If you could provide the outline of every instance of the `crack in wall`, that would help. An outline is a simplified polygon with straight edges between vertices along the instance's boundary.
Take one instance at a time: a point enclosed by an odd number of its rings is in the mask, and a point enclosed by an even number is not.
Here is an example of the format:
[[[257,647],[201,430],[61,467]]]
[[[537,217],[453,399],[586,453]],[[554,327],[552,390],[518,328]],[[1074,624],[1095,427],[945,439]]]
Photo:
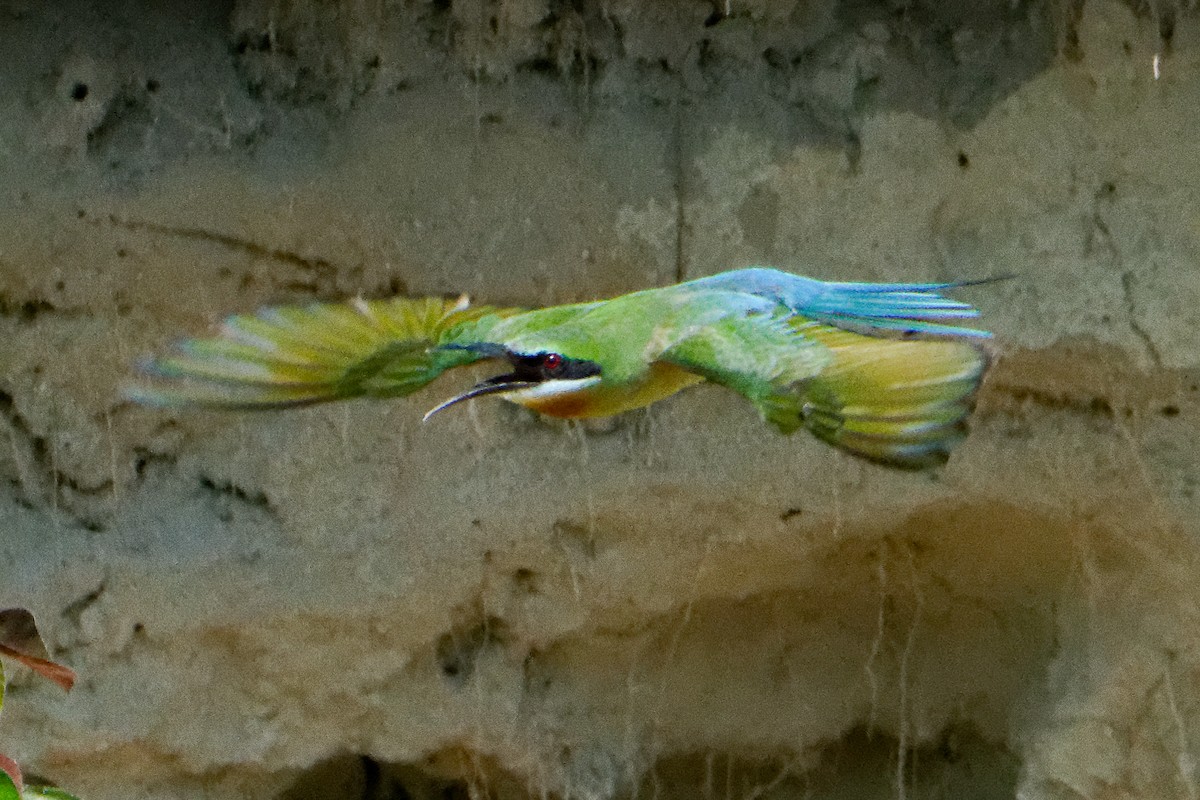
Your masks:
[[[95,316],[91,310],[83,307],[64,307],[53,302],[35,292],[30,292],[31,296],[22,298],[17,291],[0,289],[0,317],[9,317],[26,324],[38,321],[44,316],[54,316],[61,319],[90,318]],[[22,271],[21,266],[0,257],[0,273],[7,275],[20,275]],[[61,281],[58,289],[62,289]]]
[[[0,390],[0,417],[6,424],[16,476],[12,481],[19,503],[27,508],[49,507],[53,510],[64,512],[78,524],[88,530],[95,531],[102,530],[105,524],[100,517],[88,514],[71,502],[69,491],[88,498],[113,493],[115,484],[111,477],[92,485],[86,484],[56,466],[52,447],[48,439],[35,433],[30,423],[18,409],[14,396],[6,391]]]
[[[1133,273],[1128,270],[1121,273],[1121,279],[1124,303],[1128,317],[1128,323],[1131,329],[1144,346],[1148,356],[1155,368],[1161,369],[1164,364],[1162,355],[1149,332],[1144,328],[1138,320],[1138,316],[1133,294]]]
[[[80,218],[93,225],[109,225],[131,231],[157,234],[217,245],[258,258],[272,260],[298,268],[309,274],[308,279],[291,281],[281,284],[280,288],[316,295],[337,294],[337,277],[342,270],[331,261],[323,257],[304,256],[294,251],[261,243],[254,240],[201,227],[168,225],[144,220],[129,219],[113,214],[97,218],[80,209],[77,213]],[[401,292],[406,291],[403,282],[392,280],[391,287]]]
[[[63,618],[71,622],[78,628],[81,624],[81,619],[84,612],[98,602],[107,589],[107,577],[98,583],[95,588],[67,604],[60,613]]]
[[[200,487],[218,502],[217,518],[222,522],[228,524],[233,522],[235,516],[234,509],[240,507],[250,512],[264,514],[275,522],[280,522],[280,514],[264,491],[247,489],[232,481],[215,479],[203,473],[199,479]]]
[[[675,224],[675,283],[683,282],[686,278],[687,269],[685,256],[686,216],[685,170],[684,119],[683,111],[684,95],[683,79],[681,75],[677,77],[677,88],[674,103],[673,138],[673,186],[676,207]]]
[[[1088,417],[1099,416],[1111,419],[1115,415],[1112,399],[1098,394],[1091,395],[1083,393],[1073,395],[1065,392],[1055,393],[1040,390],[1034,387],[1003,383],[993,383],[988,388],[993,391],[1008,396],[1020,404],[1030,403],[1049,410],[1062,411]]]

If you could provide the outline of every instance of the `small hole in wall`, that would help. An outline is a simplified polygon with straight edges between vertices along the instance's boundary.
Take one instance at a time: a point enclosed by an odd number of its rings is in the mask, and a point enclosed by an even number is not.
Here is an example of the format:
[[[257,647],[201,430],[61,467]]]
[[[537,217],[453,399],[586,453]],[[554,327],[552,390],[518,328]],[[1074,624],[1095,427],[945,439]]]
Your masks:
[[[71,90],[70,95],[72,99],[78,102],[86,99],[89,93],[89,86],[85,83],[75,83]]]

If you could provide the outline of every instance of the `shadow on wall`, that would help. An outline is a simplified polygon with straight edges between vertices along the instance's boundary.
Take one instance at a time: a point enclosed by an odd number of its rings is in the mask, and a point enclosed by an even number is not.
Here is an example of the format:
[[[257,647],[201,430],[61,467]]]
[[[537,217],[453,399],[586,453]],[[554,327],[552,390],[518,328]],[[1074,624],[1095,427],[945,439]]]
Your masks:
[[[746,800],[856,800],[860,798],[894,796],[899,778],[898,743],[894,737],[857,730],[821,748],[806,759],[761,757],[719,751],[668,758],[656,763],[632,796],[662,800],[729,799]],[[462,753],[434,755],[420,763],[382,763],[362,754],[332,757],[304,771],[278,800],[504,800],[543,800],[547,796],[491,764],[470,763]],[[912,800],[943,800],[967,796],[975,800],[1003,800],[1016,794],[1019,760],[1002,745],[988,741],[969,728],[951,728],[937,742],[912,750],[904,767],[904,796]]]
[[[852,533],[808,556],[817,566],[791,585],[739,597],[730,587],[747,566],[744,553],[716,558],[704,585],[731,593],[699,600],[628,629],[575,632],[532,652],[498,619],[489,618],[455,639],[453,669],[448,669],[446,640],[418,662],[440,671],[448,687],[468,705],[494,681],[498,663],[523,672],[521,710],[511,729],[527,750],[528,772],[516,776],[487,755],[485,741],[436,754],[421,763],[384,764],[366,755],[342,755],[303,772],[280,800],[327,798],[449,800],[482,797],[506,800],[592,795],[571,792],[570,779],[548,794],[538,777],[605,751],[615,798],[859,798],[903,796],[911,798],[1011,798],[1017,785],[1022,730],[1048,708],[1047,670],[1057,655],[1059,595],[1070,582],[1077,544],[1073,526],[995,503],[925,509],[879,539]],[[782,553],[758,553],[764,563],[788,561]]]
[[[334,4],[247,0],[197,17],[187,4],[167,4],[148,20],[135,3],[110,4],[124,36],[139,45],[40,53],[25,37],[12,40],[13,59],[42,65],[51,78],[41,112],[48,143],[138,174],[197,150],[253,149],[271,138],[337,125],[352,107],[461,76],[504,99],[515,82],[556,83],[577,98],[581,108],[637,103],[689,105],[689,114],[785,111],[777,121],[800,140],[855,148],[861,119],[888,109],[905,110],[969,129],[1010,93],[1049,66],[1059,52],[1078,52],[1076,3],[999,0],[949,3],[932,0],[731,4],[661,0],[649,4],[575,3],[469,0],[415,4],[393,14],[382,2]],[[104,22],[86,3],[58,19],[63,4],[34,5],[20,13],[22,25],[62,28],[58,41],[74,41]],[[190,38],[162,53],[161,30],[194,31]],[[479,122],[496,119],[486,95]]]
[[[918,0],[908,3],[819,1],[778,4],[663,2],[634,4],[460,1],[431,3],[405,22],[425,34],[402,45],[390,37],[397,28],[380,7],[268,2],[239,2],[230,20],[238,70],[249,97],[286,107],[329,106],[343,110],[371,91],[405,89],[421,84],[425,75],[406,74],[391,87],[378,86],[380,65],[397,63],[396,50],[435,46],[437,61],[445,55],[476,84],[501,85],[517,77],[544,78],[580,88],[585,106],[594,101],[623,103],[638,95],[660,103],[693,102],[702,109],[729,105],[737,115],[765,101],[788,108],[793,132],[801,138],[856,147],[859,118],[886,109],[902,109],[964,127],[975,125],[1001,99],[1048,66],[1061,49],[1076,42],[1073,15],[1060,3],[999,0],[952,3]]]
[[[337,756],[318,763],[298,776],[294,783],[279,796],[277,800],[473,800],[477,797],[485,797],[491,800],[516,800],[538,796],[512,777],[491,764],[471,763],[464,754],[457,752],[431,756],[419,764],[393,763],[380,762],[368,756],[351,754]]]

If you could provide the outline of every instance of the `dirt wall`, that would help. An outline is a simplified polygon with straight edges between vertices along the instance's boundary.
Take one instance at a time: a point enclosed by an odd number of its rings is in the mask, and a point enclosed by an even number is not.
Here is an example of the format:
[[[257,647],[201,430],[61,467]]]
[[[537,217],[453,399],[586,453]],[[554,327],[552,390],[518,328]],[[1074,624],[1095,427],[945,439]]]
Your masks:
[[[1200,270],[1200,22],[1185,7],[1109,2],[580,1],[532,0],[49,4],[0,2],[0,421],[10,445],[0,448],[0,604],[33,607],[57,656],[82,675],[70,696],[18,672],[0,726],[0,749],[87,799],[277,798],[1193,798],[1200,796]],[[161,412],[130,406],[117,393],[136,359],[227,314],[275,302],[468,292],[483,302],[530,305],[601,297],[756,263],[837,280],[962,280],[1013,272],[1016,279],[967,291],[996,335],[997,356],[966,443],[934,474],[897,473],[847,458],[804,436],[779,437],[737,396],[706,387],[608,422],[568,426],[485,401],[422,425],[421,414],[449,392],[446,383],[406,400],[260,415]]]

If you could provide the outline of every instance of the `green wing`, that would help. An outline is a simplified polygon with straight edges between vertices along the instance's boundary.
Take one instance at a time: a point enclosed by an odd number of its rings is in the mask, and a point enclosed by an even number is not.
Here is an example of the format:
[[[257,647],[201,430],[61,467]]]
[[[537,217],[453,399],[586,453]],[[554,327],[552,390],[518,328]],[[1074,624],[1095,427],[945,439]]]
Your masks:
[[[665,353],[663,358],[749,397],[765,419],[787,434],[803,426],[822,440],[861,457],[901,468],[917,469],[941,464],[964,436],[975,393],[987,364],[985,354],[976,343],[957,339],[904,340],[863,335],[793,316],[781,325],[780,318],[761,315],[728,319],[701,331]]]
[[[469,306],[465,297],[456,301],[437,298],[379,300],[269,307],[254,314],[230,316],[214,337],[186,339],[175,344],[171,353],[139,364],[144,381],[127,388],[124,395],[135,401],[155,406],[254,409],[290,407],[356,397],[387,397],[408,395],[429,383],[446,370],[485,358],[479,351],[443,346],[460,339],[467,328],[478,334],[504,316],[520,313],[516,310]]]
[[[769,421],[787,434],[799,427],[798,415],[801,399],[795,388],[820,373],[833,359],[828,349],[801,333],[786,314],[734,314],[699,329],[664,352],[659,358],[702,376],[708,380],[736,391],[749,399]]]

